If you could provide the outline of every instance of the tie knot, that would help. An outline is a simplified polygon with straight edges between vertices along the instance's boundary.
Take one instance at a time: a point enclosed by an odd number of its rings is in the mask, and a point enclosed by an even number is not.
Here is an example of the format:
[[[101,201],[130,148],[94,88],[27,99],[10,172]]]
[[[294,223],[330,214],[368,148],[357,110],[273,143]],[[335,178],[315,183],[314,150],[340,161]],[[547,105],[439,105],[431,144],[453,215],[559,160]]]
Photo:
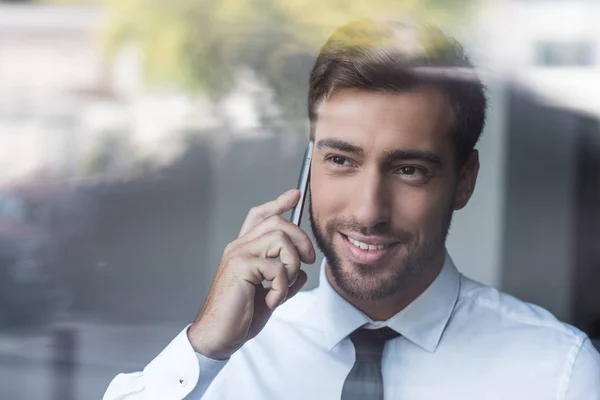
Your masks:
[[[385,344],[387,341],[399,336],[397,332],[387,327],[377,329],[369,329],[359,328],[349,336],[355,347],[356,353],[356,360],[365,362],[369,361],[380,362]]]

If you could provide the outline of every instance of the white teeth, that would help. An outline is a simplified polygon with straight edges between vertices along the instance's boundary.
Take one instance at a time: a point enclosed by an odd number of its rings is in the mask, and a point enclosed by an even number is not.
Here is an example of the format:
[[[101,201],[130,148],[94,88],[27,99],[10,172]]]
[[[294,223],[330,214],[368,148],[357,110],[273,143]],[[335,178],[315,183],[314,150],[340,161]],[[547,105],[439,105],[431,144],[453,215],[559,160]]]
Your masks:
[[[370,251],[375,250],[380,250],[386,247],[384,244],[376,245],[370,245],[353,239],[349,237],[348,238],[348,239],[352,244],[361,249]]]

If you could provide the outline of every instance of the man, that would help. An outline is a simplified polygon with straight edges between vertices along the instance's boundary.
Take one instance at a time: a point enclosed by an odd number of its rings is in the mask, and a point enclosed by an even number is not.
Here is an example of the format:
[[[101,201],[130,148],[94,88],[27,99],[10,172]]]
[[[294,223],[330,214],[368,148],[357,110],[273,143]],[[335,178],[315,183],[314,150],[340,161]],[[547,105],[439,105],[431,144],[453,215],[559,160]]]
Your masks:
[[[550,313],[460,276],[444,247],[453,212],[464,207],[473,193],[479,169],[478,152],[474,148],[484,126],[486,103],[483,88],[459,44],[434,29],[361,20],[336,30],[322,50],[310,77],[308,108],[315,147],[311,175],[311,227],[324,258],[319,289],[296,295],[307,280],[300,262],[314,263],[316,252],[304,231],[279,216],[295,206],[300,194],[293,189],[273,201],[251,209],[236,240],[227,245],[208,297],[196,321],[141,372],[116,376],[104,399],[462,399],[537,399],[600,400],[600,357],[584,333],[555,319]],[[264,280],[272,282],[269,289],[262,286]]]

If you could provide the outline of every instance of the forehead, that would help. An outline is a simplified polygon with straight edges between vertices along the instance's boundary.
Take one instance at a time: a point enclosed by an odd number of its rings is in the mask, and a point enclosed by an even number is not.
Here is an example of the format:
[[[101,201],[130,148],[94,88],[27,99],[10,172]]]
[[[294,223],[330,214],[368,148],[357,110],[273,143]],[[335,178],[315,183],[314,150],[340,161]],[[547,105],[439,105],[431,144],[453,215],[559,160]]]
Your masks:
[[[450,150],[452,143],[449,132],[453,121],[452,110],[442,91],[434,87],[423,86],[405,92],[397,93],[385,93],[356,89],[347,89],[341,90],[319,104],[317,108],[317,121],[315,127],[315,138],[316,142],[325,137],[344,140],[361,147],[367,152],[374,150],[388,151],[404,148],[435,151],[441,155]]]

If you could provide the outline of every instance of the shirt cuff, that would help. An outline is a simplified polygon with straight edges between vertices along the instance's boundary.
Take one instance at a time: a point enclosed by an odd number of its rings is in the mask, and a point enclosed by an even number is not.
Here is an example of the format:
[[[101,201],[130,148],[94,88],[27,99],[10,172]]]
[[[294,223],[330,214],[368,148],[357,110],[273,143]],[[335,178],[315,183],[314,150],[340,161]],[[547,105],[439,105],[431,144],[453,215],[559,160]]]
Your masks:
[[[159,355],[146,366],[144,373],[147,389],[161,399],[180,398],[184,398],[194,390],[194,395],[201,396],[228,361],[213,360],[195,352],[187,336],[189,324]]]
[[[227,363],[230,359],[222,360],[217,360],[209,358],[197,352],[195,352],[198,361],[200,373],[200,378],[196,386],[195,393],[204,393],[207,389]]]
[[[230,359],[220,360],[216,360],[205,356],[197,352],[195,352],[199,363],[200,369],[202,375],[207,374],[213,375],[213,379],[227,363]]]

